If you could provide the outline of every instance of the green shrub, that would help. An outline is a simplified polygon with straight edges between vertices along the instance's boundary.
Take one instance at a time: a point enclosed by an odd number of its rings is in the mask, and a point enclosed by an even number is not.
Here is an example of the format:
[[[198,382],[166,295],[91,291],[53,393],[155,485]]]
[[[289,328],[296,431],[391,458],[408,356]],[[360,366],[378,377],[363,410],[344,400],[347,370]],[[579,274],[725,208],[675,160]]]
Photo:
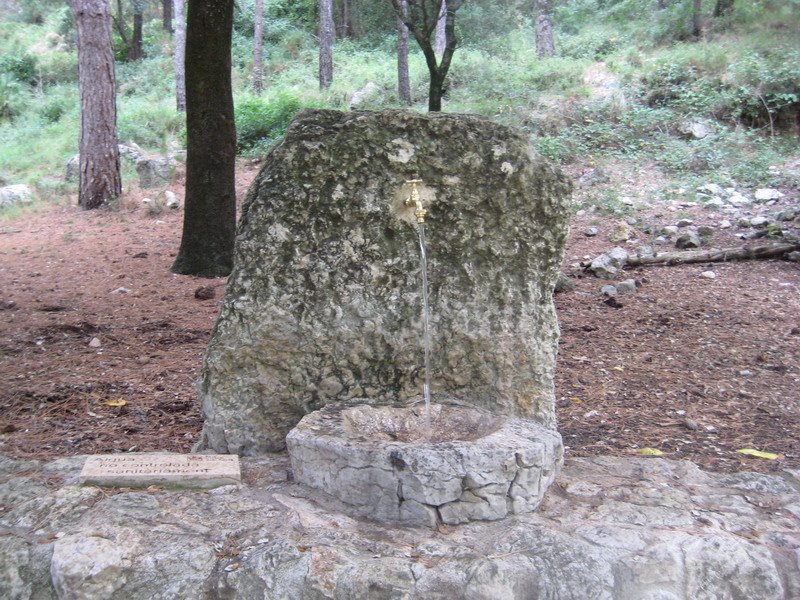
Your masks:
[[[282,92],[271,101],[256,97],[245,97],[238,100],[235,107],[235,120],[237,132],[237,144],[238,150],[244,152],[261,151],[284,135],[289,124],[299,110],[303,107],[303,103],[296,97]]]
[[[603,27],[587,27],[577,34],[563,40],[558,49],[558,53],[568,57],[580,59],[601,60],[623,47],[627,41],[617,30]]]
[[[26,96],[26,91],[23,85],[14,77],[7,73],[0,73],[0,120],[5,119],[10,119],[20,113],[25,104]]]
[[[38,79],[37,74],[37,65],[35,57],[26,53],[8,55],[0,58],[0,73],[5,73],[11,76],[18,81],[27,85],[35,85]]]

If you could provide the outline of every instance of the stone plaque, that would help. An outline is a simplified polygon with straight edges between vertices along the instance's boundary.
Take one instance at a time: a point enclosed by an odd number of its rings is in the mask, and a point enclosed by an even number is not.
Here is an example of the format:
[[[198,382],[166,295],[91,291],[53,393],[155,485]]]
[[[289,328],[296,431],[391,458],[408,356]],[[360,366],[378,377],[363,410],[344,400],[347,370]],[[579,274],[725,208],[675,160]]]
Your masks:
[[[86,484],[116,487],[145,487],[153,485],[198,488],[210,488],[241,483],[239,457],[235,455],[167,454],[132,453],[126,454],[92,455],[88,457],[80,475],[80,482]]]

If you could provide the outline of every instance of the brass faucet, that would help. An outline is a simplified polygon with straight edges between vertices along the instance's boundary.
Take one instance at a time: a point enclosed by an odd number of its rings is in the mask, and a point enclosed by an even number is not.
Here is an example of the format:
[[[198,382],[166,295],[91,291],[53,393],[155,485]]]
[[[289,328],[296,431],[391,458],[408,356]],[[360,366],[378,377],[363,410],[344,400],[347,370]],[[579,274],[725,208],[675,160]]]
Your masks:
[[[414,214],[419,224],[423,224],[425,221],[425,217],[428,211],[423,207],[419,192],[416,185],[424,182],[420,179],[413,179],[411,180],[406,180],[405,184],[411,184],[411,192],[409,197],[405,201],[405,206],[410,207],[415,207]]]

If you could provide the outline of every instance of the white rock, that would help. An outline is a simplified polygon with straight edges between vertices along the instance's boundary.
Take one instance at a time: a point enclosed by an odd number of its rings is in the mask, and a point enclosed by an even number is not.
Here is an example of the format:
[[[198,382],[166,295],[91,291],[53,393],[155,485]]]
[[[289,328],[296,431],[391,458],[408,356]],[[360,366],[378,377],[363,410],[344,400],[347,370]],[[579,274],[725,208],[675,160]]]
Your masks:
[[[32,202],[34,198],[34,191],[30,186],[23,184],[16,184],[0,188],[0,208],[17,204],[23,204]]]
[[[713,196],[722,196],[725,194],[725,190],[719,185],[714,183],[710,183],[698,187],[697,190],[698,192],[705,193],[709,194]]]
[[[760,201],[776,200],[781,198],[785,195],[777,189],[769,188],[761,188],[756,190],[755,195],[755,200]]]
[[[167,208],[172,209],[178,209],[180,206],[180,202],[175,194],[169,190],[164,191],[165,204]]]
[[[750,200],[746,197],[738,193],[733,193],[728,199],[729,203],[737,206],[751,203]]]
[[[112,293],[125,294],[130,293],[130,289],[124,287],[120,287],[112,291]]]
[[[708,279],[715,279],[716,277],[716,273],[712,271],[705,271],[700,274],[701,277]]]
[[[729,220],[725,219],[720,222],[719,227],[722,229],[727,229],[732,227],[732,223]]]
[[[98,337],[93,337],[89,343],[88,346],[94,348],[98,348],[102,346],[101,342]]]

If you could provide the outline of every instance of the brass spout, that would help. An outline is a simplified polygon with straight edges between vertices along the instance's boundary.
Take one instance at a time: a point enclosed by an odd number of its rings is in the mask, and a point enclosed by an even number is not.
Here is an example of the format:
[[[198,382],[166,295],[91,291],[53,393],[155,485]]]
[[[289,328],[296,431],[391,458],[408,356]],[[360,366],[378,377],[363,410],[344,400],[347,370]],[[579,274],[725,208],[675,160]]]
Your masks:
[[[421,184],[423,180],[417,179],[410,180],[406,180],[405,184],[410,184],[412,188],[410,195],[405,201],[405,205],[408,207],[415,207],[414,214],[419,224],[423,224],[428,211],[423,206],[417,186],[417,184]]]

